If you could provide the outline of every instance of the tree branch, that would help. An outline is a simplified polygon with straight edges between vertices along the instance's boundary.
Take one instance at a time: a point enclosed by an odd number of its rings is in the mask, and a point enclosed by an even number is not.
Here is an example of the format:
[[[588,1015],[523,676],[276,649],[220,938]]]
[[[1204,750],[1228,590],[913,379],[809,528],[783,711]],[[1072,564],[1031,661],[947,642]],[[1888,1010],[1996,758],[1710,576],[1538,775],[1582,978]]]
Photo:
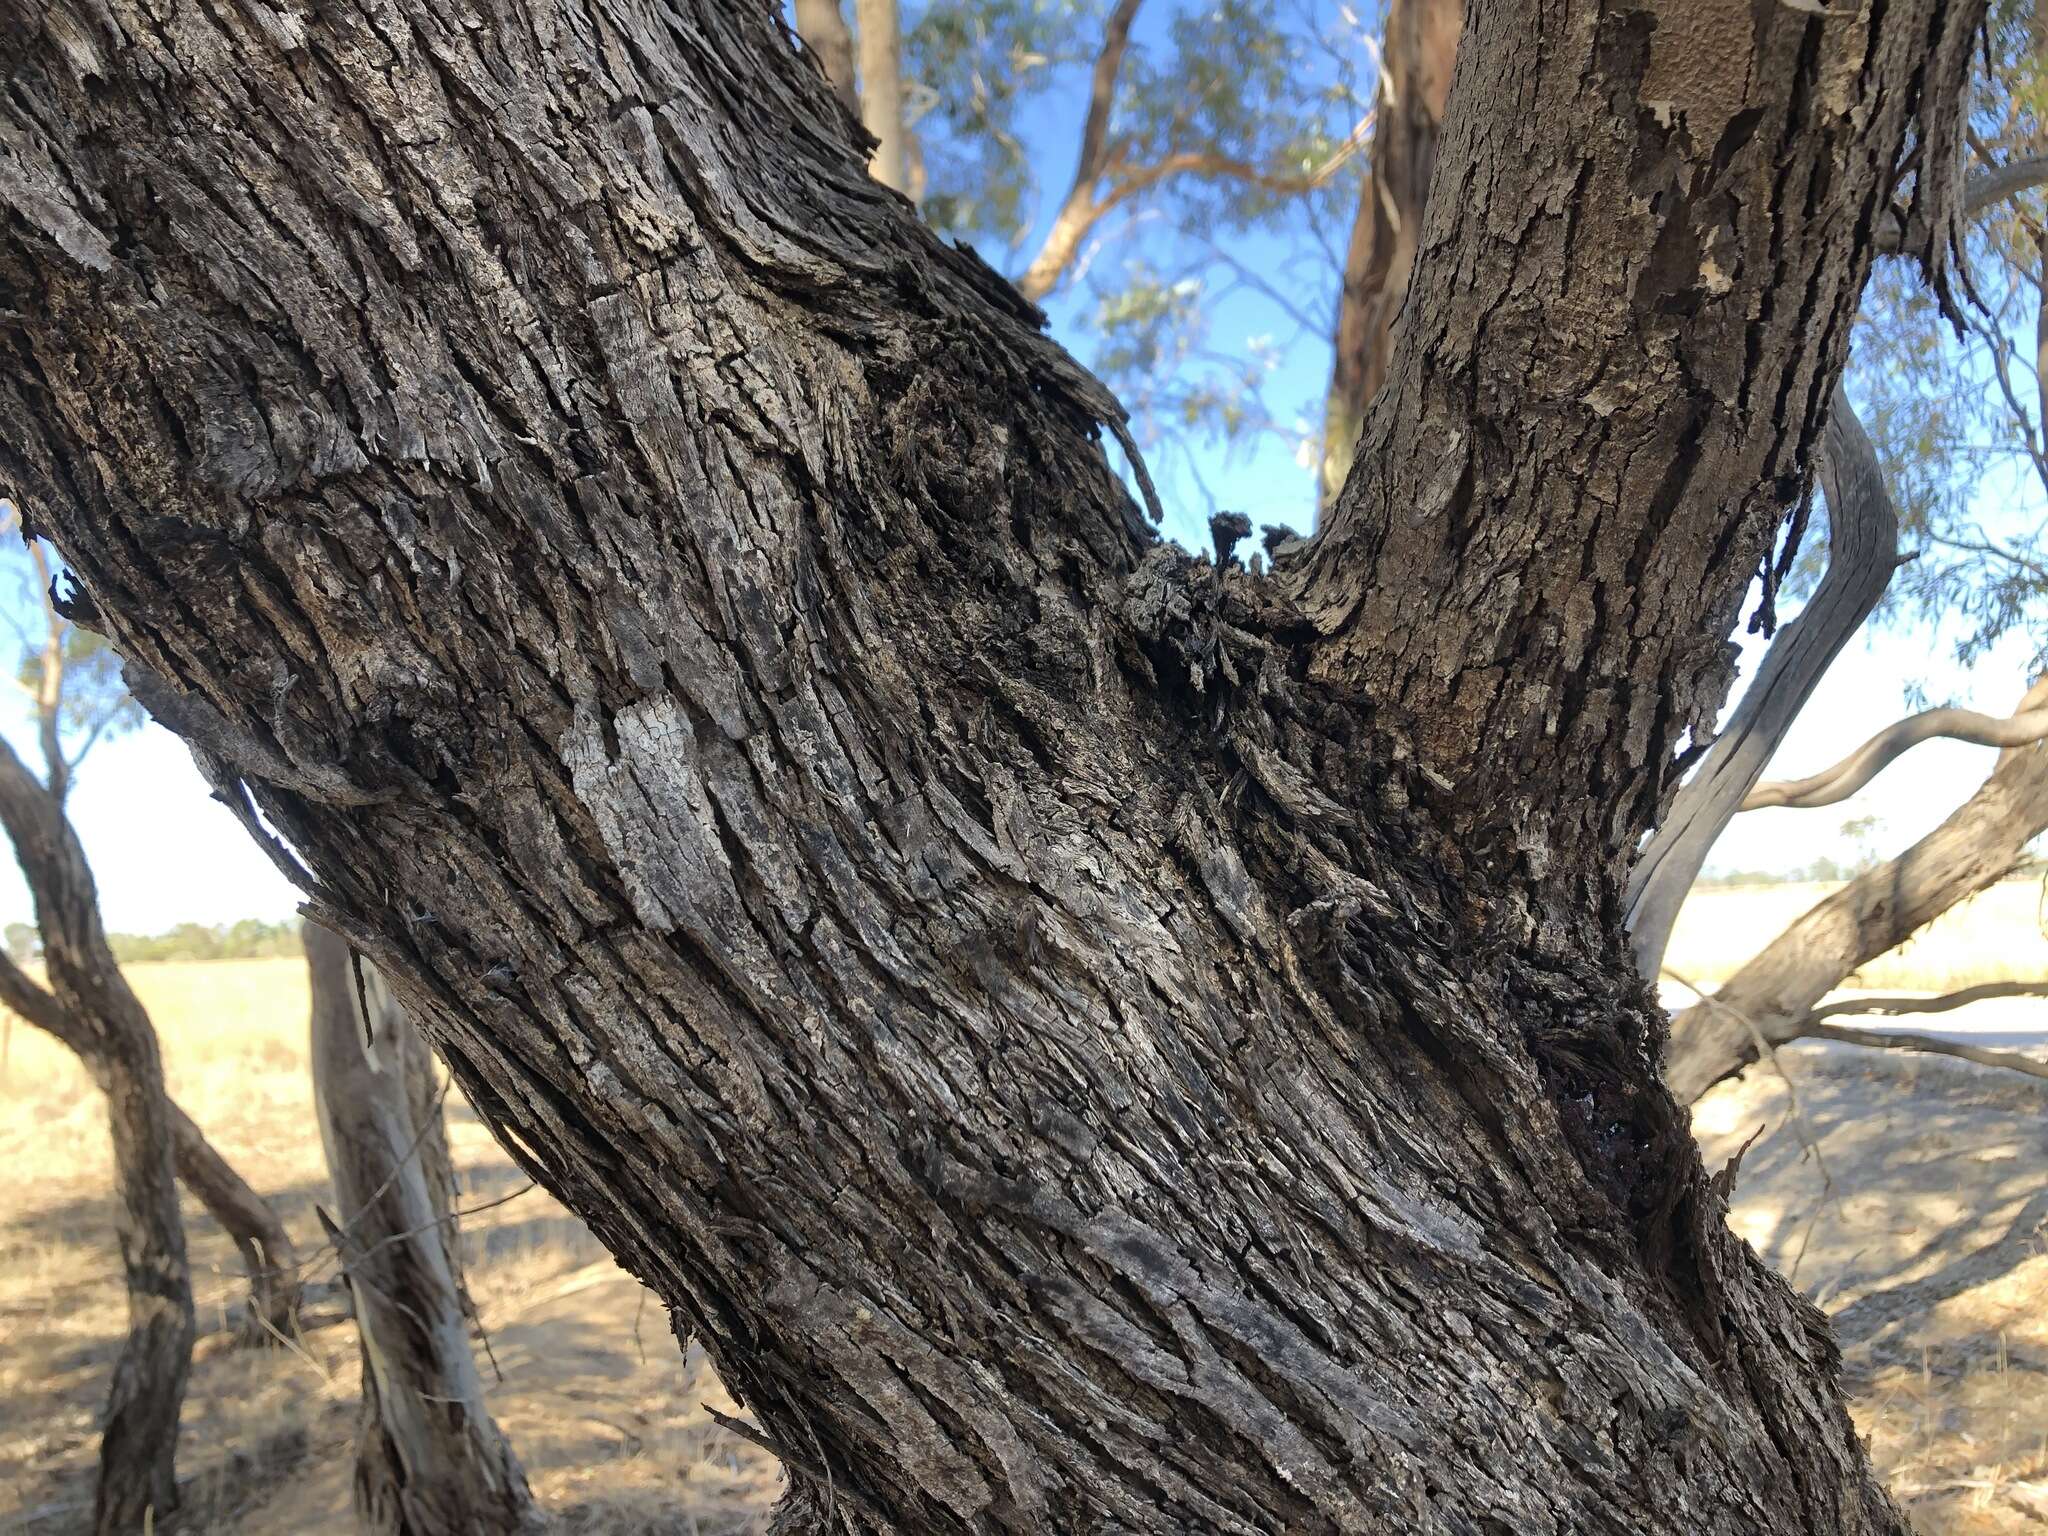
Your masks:
[[[1769,1042],[1794,1038],[1809,1014],[1859,966],[1890,950],[1941,913],[2010,871],[2030,841],[2048,826],[2048,745],[2005,750],[1985,783],[1943,823],[1900,855],[1862,874],[1824,898],[1722,984],[1716,995],[1722,1006],[1743,1011]],[[1665,1070],[1666,1081],[1681,1102],[1688,1102],[1756,1058],[1749,1040],[1720,1013],[1695,1005],[1674,1017]],[[2048,705],[2048,681],[2029,689],[2015,715]]]
[[[1807,809],[1833,805],[1849,798],[1913,746],[1934,739],[1950,739],[1977,745],[2010,748],[2029,745],[2048,736],[2048,706],[2002,719],[1962,708],[1939,708],[1921,712],[1883,728],[1854,753],[1827,769],[1802,779],[1761,783],[1741,802],[1742,811],[1776,807]]]
[[[1829,510],[1829,557],[1826,572],[1805,609],[1774,637],[1751,684],[1695,773],[1682,785],[1631,873],[1626,908],[1632,947],[1643,975],[1657,976],[1677,916],[1711,850],[1756,783],[1837,655],[1876,608],[1897,565],[1898,519],[1873,446],[1842,388],[1837,385],[1819,474]]]
[[[1824,1023],[1808,1022],[1798,1027],[1795,1038],[1817,1038],[1870,1048],[1900,1050],[1949,1056],[1987,1067],[2020,1073],[2039,1078],[2048,1078],[2048,1064],[2016,1052],[1993,1050],[1953,1040],[1907,1032],[1873,1031]]]
[[[1995,982],[1982,984],[1933,997],[1863,995],[1820,1006],[1807,1015],[1808,1024],[1846,1015],[1878,1015],[1893,1016],[1948,1012],[1982,1001],[2006,998],[2048,996],[2048,981],[2036,982]]]

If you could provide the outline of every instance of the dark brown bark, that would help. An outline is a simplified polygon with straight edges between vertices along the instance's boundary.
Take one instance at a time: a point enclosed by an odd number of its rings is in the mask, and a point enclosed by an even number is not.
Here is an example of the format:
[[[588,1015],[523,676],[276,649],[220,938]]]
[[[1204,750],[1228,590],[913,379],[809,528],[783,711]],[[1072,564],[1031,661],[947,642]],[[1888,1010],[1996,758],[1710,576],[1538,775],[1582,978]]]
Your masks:
[[[1937,828],[1902,854],[1852,880],[1820,902],[1717,989],[1714,998],[1687,1009],[1673,1020],[1666,1080],[1682,1102],[1692,1102],[1712,1085],[1757,1060],[1756,1037],[1774,1045],[1801,1036],[1814,1006],[1860,966],[1889,951],[1949,908],[2010,872],[2031,840],[2048,827],[2048,745],[2008,749],[1984,785]],[[2048,705],[2048,683],[2030,690],[2019,710]]]
[[[87,14],[59,0],[0,100],[5,196],[1,472],[49,526],[132,663],[151,672],[221,792],[389,979],[503,1141],[666,1300],[793,1470],[785,1528],[888,1531],[1902,1532],[1842,1412],[1825,1322],[1737,1243],[1657,1068],[1662,1022],[1620,934],[1621,877],[1687,730],[1720,703],[1720,650],[1748,574],[1803,486],[1892,173],[1914,131],[1935,202],[1975,9],[1908,0],[1825,21],[1782,7],[1617,13],[1480,5],[1461,53],[1406,327],[1326,534],[1271,581],[1156,545],[1099,451],[1121,413],[972,255],[939,244],[863,174],[822,83],[759,6],[494,10],[463,26],[408,0],[386,14],[183,12],[174,36],[126,0]]]
[[[100,923],[95,887],[87,860],[56,796],[0,741],[0,821],[13,845],[34,904],[52,991],[68,1016],[90,1033],[79,1044],[108,1103],[116,1182],[115,1227],[127,1290],[129,1331],[109,1388],[93,1526],[103,1536],[131,1536],[151,1517],[162,1523],[178,1508],[174,1453],[196,1322],[173,1165],[171,1116],[154,1029],[115,964]]]
[[[289,1337],[296,1324],[301,1288],[295,1245],[272,1207],[247,1184],[174,1100],[167,1103],[176,1177],[230,1236],[243,1260],[251,1298],[237,1331],[243,1342],[261,1345]],[[95,1031],[68,1013],[55,997],[36,984],[5,955],[0,955],[0,1004],[75,1051],[104,1092],[109,1077],[95,1054],[99,1037]]]
[[[470,1344],[456,1243],[449,1158],[429,1052],[403,1009],[393,1005],[372,967],[363,967],[374,1017],[366,1021],[358,1002],[357,977],[346,942],[310,922],[304,931],[312,994],[311,1041],[316,1099],[338,1209],[331,1230],[351,1293],[362,1349],[362,1400],[353,1488],[359,1526],[369,1536],[483,1536],[536,1531],[541,1523],[517,1459],[489,1414]]]
[[[1336,498],[1350,468],[1367,407],[1384,380],[1392,347],[1393,323],[1408,289],[1465,7],[1464,0],[1390,0],[1382,42],[1382,79],[1376,102],[1370,163],[1349,243],[1334,335],[1332,378],[1326,399],[1321,499],[1325,507]]]

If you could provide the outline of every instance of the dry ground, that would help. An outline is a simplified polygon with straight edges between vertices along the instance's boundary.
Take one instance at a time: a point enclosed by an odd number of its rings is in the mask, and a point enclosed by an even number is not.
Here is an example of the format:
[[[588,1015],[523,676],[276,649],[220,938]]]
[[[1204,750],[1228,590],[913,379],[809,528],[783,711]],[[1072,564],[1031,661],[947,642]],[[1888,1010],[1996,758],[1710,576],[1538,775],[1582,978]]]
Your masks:
[[[1734,1221],[1745,1236],[1837,1316],[1857,1416],[1878,1464],[1927,1536],[2048,1531],[2048,1083],[1932,1060],[1806,1044],[1781,1053],[1804,1113],[1794,1117],[1784,1082],[1767,1071],[1715,1090],[1696,1121],[1714,1166],[1761,1123],[1768,1128],[1744,1160]],[[731,1408],[700,1356],[680,1352],[659,1306],[547,1195],[530,1190],[464,1224],[470,1277],[498,1368],[491,1404],[566,1536],[649,1532],[726,1536],[762,1530],[779,1478],[770,1458],[718,1426],[704,1407]],[[89,1082],[64,1052],[19,1023],[0,1027],[0,1340],[0,1534],[78,1532],[90,1497],[97,1413],[124,1322],[107,1194],[109,1161],[103,1110]],[[348,1533],[349,1444],[358,1379],[353,1332],[346,1324],[312,1331],[300,1351],[239,1352],[218,1331],[200,1341],[180,1450],[192,1530],[262,1536]],[[283,960],[136,966],[130,972],[162,1031],[172,1091],[244,1174],[278,1201],[297,1238],[311,1249],[326,1188],[306,1069],[303,967]],[[1917,947],[1918,971],[1893,967],[1879,985],[1924,988],[2011,974],[2035,943],[2034,887],[2005,886]],[[1678,940],[1703,980],[1722,975],[1815,892],[1745,906],[1722,892],[1688,916]],[[451,1100],[451,1138],[470,1204],[509,1194],[523,1182],[465,1106]],[[239,1289],[233,1251],[199,1210],[187,1218],[204,1330]],[[2048,1005],[2023,1004],[2026,1019],[2048,1029]]]
[[[715,1423],[703,1405],[734,1411],[700,1354],[680,1352],[661,1306],[546,1194],[533,1189],[463,1224],[468,1276],[498,1368],[490,1406],[518,1449],[538,1497],[559,1517],[562,1536],[735,1536],[761,1530],[780,1483],[773,1460]],[[111,1163],[102,1101],[63,1049],[16,1021],[12,1024],[0,1095],[0,1532],[67,1533],[86,1529],[99,1407],[125,1323],[108,1194]],[[179,1458],[192,1530],[236,1536],[319,1536],[349,1533],[350,1444],[359,1386],[354,1330],[345,1324],[309,1332],[299,1352],[238,1350],[218,1331],[199,1342],[187,1398]],[[129,973],[162,1032],[170,1089],[247,1179],[277,1200],[297,1241],[311,1250],[320,1232],[313,1205],[331,1202],[313,1111],[306,1050],[307,994],[302,961],[269,960],[134,966]],[[526,1183],[464,1105],[451,1095],[448,1126],[467,1205],[507,1195]],[[234,1249],[189,1199],[186,1219],[203,1332],[240,1289]]]

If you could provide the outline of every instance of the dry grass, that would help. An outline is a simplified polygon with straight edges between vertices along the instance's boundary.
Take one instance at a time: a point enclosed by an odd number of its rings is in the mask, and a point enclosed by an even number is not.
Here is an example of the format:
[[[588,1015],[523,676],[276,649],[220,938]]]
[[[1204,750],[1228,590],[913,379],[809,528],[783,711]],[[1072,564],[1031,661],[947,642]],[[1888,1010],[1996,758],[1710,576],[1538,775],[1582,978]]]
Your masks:
[[[741,1536],[761,1530],[780,1483],[773,1459],[716,1424],[703,1405],[735,1411],[699,1352],[681,1353],[660,1304],[614,1264],[578,1221],[535,1190],[464,1224],[469,1279],[500,1371],[490,1402],[563,1536],[682,1532],[684,1536]],[[84,1529],[97,1444],[95,1423],[125,1319],[108,1195],[111,1161],[103,1104],[88,1078],[64,1049],[17,1021],[0,1028],[7,1042],[0,1111],[0,1337],[0,1532],[64,1533]],[[188,1484],[186,1529],[230,1536],[311,1536],[352,1531],[347,1473],[359,1383],[355,1333],[345,1325],[310,1332],[300,1352],[236,1350],[218,1333],[199,1342],[186,1404],[179,1467]],[[133,966],[129,975],[160,1028],[171,1090],[245,1177],[275,1199],[302,1248],[317,1244],[314,1203],[331,1201],[313,1114],[305,1039],[308,998],[302,961],[271,960]],[[450,1143],[470,1203],[514,1191],[524,1182],[466,1106],[450,1097]],[[220,1320],[242,1287],[233,1248],[189,1200],[187,1222],[202,1329]]]
[[[1784,1266],[1803,1235],[1810,1243],[1798,1281],[1861,1331],[1846,1349],[1857,1423],[1924,1536],[2016,1536],[2048,1522],[2048,1271],[2040,1224],[2048,1214],[2048,1086],[1932,1063],[1810,1046],[1787,1052],[1838,1186],[1825,1206],[1770,1074],[1721,1088],[1702,1108],[1702,1137],[1718,1156],[1762,1121],[1773,1128],[1746,1158],[1734,1220],[1763,1254]],[[679,1352],[659,1305],[607,1258],[580,1224],[536,1190],[476,1217],[464,1230],[470,1277],[501,1373],[491,1403],[565,1536],[735,1536],[761,1530],[780,1481],[772,1460],[716,1425],[702,1405],[731,1408],[700,1355]],[[96,1453],[95,1418],[124,1321],[107,1194],[110,1161],[102,1105],[83,1073],[62,1049],[14,1023],[0,1086],[0,1336],[0,1533],[79,1531]],[[354,1332],[344,1325],[308,1334],[303,1353],[235,1351],[221,1335],[201,1340],[188,1395],[182,1453],[191,1529],[233,1536],[309,1536],[350,1531],[347,1477],[358,1381]],[[133,967],[131,975],[161,1028],[172,1090],[247,1177],[273,1195],[302,1244],[315,1243],[314,1202],[328,1200],[306,1069],[304,968],[284,960]],[[1949,969],[1886,977],[1887,986],[1953,985],[1985,976],[1964,966],[2008,959],[2034,933],[2031,887],[2000,887],[1921,946]],[[523,1182],[465,1105],[450,1101],[451,1143],[472,1201],[510,1192]],[[202,1316],[217,1319],[240,1288],[232,1250],[200,1211],[188,1217]],[[1718,892],[1689,914],[1691,944],[1712,932],[1768,935],[1813,892],[1772,892],[1768,910],[1748,910]]]
[[[1946,913],[1899,948],[1864,967],[1848,984],[1865,990],[1945,992],[1984,982],[2048,979],[2048,932],[2044,932],[2043,887],[2038,880],[1999,883]],[[1683,907],[1666,956],[1670,969],[1706,986],[1723,981],[1779,935],[1792,922],[1839,886],[1824,883],[1701,889]]]

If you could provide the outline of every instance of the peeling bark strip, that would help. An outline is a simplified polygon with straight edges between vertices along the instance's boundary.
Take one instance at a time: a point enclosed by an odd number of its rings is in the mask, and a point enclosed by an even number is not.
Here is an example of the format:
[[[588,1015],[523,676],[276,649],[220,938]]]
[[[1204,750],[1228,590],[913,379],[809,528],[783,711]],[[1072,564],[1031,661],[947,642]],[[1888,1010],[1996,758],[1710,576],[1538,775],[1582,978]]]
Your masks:
[[[470,1341],[452,1214],[452,1174],[438,1100],[432,1094],[432,1060],[416,1029],[367,966],[374,1018],[366,1029],[347,943],[311,922],[304,931],[310,973],[312,1061],[321,1132],[338,1207],[331,1231],[351,1290],[364,1361],[353,1494],[363,1536],[497,1536],[538,1531],[542,1523],[518,1460],[488,1412]]]
[[[1481,5],[1460,63],[1405,336],[1329,539],[1296,572],[1313,626],[1268,581],[1154,544],[1099,452],[1117,408],[971,255],[940,246],[862,172],[819,73],[778,35],[770,6],[696,0],[181,8],[171,29],[133,0],[0,0],[17,61],[0,109],[1,479],[55,536],[132,661],[164,679],[218,788],[377,963],[508,1147],[669,1303],[794,1470],[782,1526],[812,1531],[1900,1533],[1842,1413],[1825,1323],[1734,1240],[1657,1068],[1661,1023],[1618,935],[1622,870],[1680,731],[1718,703],[1718,648],[1749,570],[1800,483],[1913,106],[1954,85],[1977,8],[1895,0],[1858,22],[1759,7],[1744,106],[1704,143],[1705,106],[1643,104],[1653,13]]]

